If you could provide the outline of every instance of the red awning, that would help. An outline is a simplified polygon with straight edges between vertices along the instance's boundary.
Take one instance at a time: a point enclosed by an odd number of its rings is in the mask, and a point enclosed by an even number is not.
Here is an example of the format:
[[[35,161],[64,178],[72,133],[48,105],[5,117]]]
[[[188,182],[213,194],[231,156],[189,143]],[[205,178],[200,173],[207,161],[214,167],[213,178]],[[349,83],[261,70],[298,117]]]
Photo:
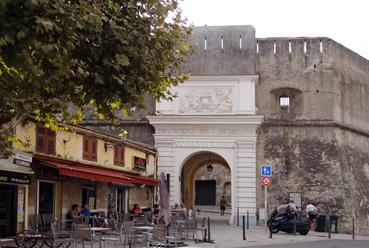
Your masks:
[[[60,162],[53,161],[47,160],[39,160],[43,163],[57,168],[59,173],[59,174],[67,176],[80,178],[90,180],[96,181],[109,182],[126,186],[131,186],[135,183],[132,179],[128,177],[122,172],[109,170],[107,169],[94,167],[90,166],[86,166],[81,164],[67,164]]]
[[[133,184],[144,184],[150,186],[157,186],[160,182],[157,180],[152,178],[136,175],[135,175],[120,171],[115,171],[104,168],[100,168],[82,164],[74,162],[65,163],[51,160],[47,159],[38,159],[42,163],[54,167],[58,169],[59,174],[67,176],[80,178],[95,181],[109,182],[126,186],[133,186]]]
[[[138,184],[143,184],[151,186],[157,186],[159,183],[159,181],[155,179],[141,176],[135,175],[128,174],[130,175],[126,175],[131,178],[132,182]]]

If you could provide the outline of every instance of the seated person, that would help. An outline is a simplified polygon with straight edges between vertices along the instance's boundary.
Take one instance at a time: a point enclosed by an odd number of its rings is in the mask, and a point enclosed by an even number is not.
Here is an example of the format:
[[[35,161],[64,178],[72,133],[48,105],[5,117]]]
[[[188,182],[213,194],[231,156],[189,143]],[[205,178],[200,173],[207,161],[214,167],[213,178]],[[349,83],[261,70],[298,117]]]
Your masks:
[[[117,222],[118,222],[118,214],[116,210],[115,212],[114,206],[110,206],[108,207],[107,218],[110,219],[111,219]]]
[[[91,216],[90,209],[89,211],[89,206],[86,202],[83,206],[83,208],[81,212],[82,215],[85,216]]]
[[[71,207],[71,211],[69,212],[68,217],[70,219],[74,219],[72,220],[79,218],[80,218],[80,216],[79,205],[77,204],[73,204]]]
[[[135,215],[136,216],[138,216],[142,214],[142,211],[139,205],[140,204],[134,204],[133,209],[132,207],[131,213]]]
[[[153,205],[153,210],[151,218],[151,222],[157,224],[157,222],[159,211],[159,206],[156,204]]]

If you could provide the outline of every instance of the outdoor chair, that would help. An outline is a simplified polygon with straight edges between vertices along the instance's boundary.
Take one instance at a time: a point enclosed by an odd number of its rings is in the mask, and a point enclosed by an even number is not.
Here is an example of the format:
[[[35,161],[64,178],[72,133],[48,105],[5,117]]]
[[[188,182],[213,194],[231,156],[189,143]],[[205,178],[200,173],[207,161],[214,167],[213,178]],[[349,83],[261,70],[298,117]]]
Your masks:
[[[45,233],[49,231],[50,231],[51,227],[51,223],[53,222],[54,218],[52,213],[45,213],[41,214],[42,225],[41,232]]]
[[[82,248],[84,248],[84,246],[86,243],[88,244],[93,248],[93,244],[97,241],[94,239],[94,237],[90,224],[89,226],[83,225],[76,225],[76,241],[82,243]]]
[[[114,230],[106,233],[101,237],[101,240],[104,241],[104,248],[107,241],[112,241],[116,244],[114,245],[118,244],[121,245],[122,243],[122,236],[124,236],[123,229],[124,226],[123,223],[120,223],[116,224],[114,220],[110,220],[108,221],[109,225],[109,228],[112,228],[111,222],[109,221],[113,221],[114,223]]]
[[[166,227],[167,226],[159,224],[161,225],[156,225],[153,227],[153,231],[152,234],[149,235],[147,243],[147,247],[153,246],[151,247],[165,247],[169,244],[167,244],[166,233]]]
[[[61,223],[56,221],[55,221],[51,223],[52,244],[52,247],[55,248],[68,248],[73,242],[74,244],[74,240],[71,232],[62,231],[61,228]]]
[[[123,232],[124,238],[123,247],[125,247],[127,241],[129,247],[135,247],[137,239],[139,236],[139,234],[138,236],[133,228],[135,225],[133,221],[125,221],[123,224]]]
[[[197,224],[197,219],[194,219],[190,220],[186,220],[184,224],[185,230],[185,234],[186,238],[190,235],[188,234],[192,234],[192,239],[196,241],[197,239],[197,231],[198,233]]]
[[[146,216],[136,216],[138,217],[134,217],[134,220],[135,226],[143,226],[147,225],[147,221],[148,223]]]
[[[41,216],[38,214],[33,214],[29,216],[29,224],[30,230],[37,232],[41,232],[42,225]]]

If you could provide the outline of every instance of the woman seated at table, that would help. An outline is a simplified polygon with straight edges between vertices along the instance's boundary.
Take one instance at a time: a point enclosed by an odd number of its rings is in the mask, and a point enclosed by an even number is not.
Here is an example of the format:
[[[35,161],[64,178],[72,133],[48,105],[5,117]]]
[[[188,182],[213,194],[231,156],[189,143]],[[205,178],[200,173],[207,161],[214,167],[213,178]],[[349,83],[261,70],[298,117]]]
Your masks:
[[[131,213],[136,216],[138,216],[142,215],[142,211],[139,205],[140,204],[134,204],[133,209],[132,207]]]

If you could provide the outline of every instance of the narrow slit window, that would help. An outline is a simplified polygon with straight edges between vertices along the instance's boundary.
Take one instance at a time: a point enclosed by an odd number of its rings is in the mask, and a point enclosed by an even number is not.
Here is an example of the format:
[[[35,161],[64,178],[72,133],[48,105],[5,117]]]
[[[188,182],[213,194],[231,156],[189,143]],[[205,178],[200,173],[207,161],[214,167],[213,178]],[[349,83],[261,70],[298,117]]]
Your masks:
[[[279,99],[280,108],[281,107],[289,107],[290,105],[290,97],[288,96],[281,96]]]

